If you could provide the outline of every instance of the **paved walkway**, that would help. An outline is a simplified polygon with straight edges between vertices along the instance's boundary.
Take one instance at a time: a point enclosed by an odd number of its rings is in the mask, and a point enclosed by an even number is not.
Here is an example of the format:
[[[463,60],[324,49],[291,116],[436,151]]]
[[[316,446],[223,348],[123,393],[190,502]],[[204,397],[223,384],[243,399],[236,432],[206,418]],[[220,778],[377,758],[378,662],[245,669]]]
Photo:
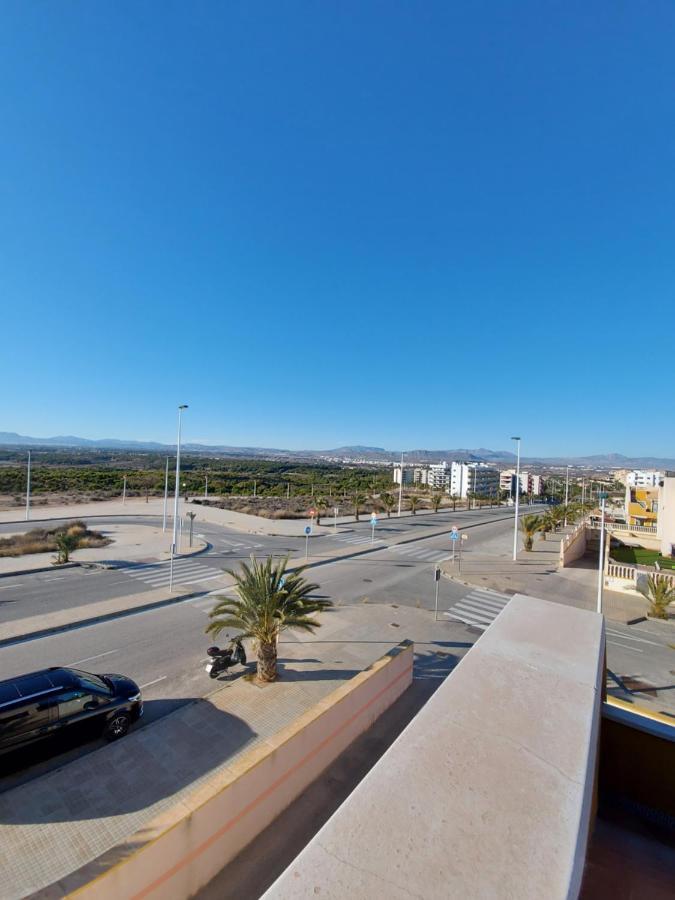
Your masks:
[[[60,769],[0,795],[0,867],[3,877],[0,894],[4,900],[14,900],[50,885],[106,851],[176,803],[200,783],[285,726],[344,681],[371,663],[406,636],[417,642],[415,678],[443,678],[470,645],[447,643],[447,625],[435,623],[427,611],[378,605],[340,607],[322,616],[323,625],[315,635],[287,635],[279,642],[281,681],[263,688],[239,678],[205,700],[193,702],[146,728],[137,730],[118,743],[101,748]],[[47,896],[61,896],[57,886]]]
[[[590,558],[583,558],[565,568],[558,568],[560,539],[565,535],[564,531],[543,541],[536,539],[531,553],[520,549],[516,562],[506,555],[471,554],[465,556],[460,567],[458,558],[440,564],[445,576],[483,590],[541,596],[548,600],[588,610],[595,610],[597,602],[597,564]],[[608,618],[624,623],[632,621],[645,615],[648,605],[646,599],[604,588],[603,593],[603,611]]]

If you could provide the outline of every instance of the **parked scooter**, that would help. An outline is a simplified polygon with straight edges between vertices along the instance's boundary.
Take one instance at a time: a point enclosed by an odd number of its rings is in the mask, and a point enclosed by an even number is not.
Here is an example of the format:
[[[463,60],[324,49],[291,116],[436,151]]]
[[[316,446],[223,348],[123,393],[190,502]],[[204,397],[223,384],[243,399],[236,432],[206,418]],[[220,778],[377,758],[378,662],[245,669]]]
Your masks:
[[[222,650],[216,646],[208,647],[207,652],[210,660],[205,667],[206,671],[213,680],[221,674],[238,663],[242,665],[246,665],[247,660],[245,651],[240,639],[235,637],[230,643],[230,647]]]

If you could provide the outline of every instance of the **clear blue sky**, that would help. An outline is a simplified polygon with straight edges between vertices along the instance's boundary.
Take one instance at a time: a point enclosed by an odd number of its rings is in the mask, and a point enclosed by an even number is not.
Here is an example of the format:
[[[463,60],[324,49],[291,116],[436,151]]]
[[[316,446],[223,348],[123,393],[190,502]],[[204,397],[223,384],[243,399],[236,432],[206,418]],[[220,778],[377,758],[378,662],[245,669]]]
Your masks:
[[[526,455],[598,452],[675,454],[673,327],[675,276],[675,5],[669,0],[643,4],[607,2],[366,2],[119,2],[5,0],[0,6],[0,285],[2,304],[2,431],[173,440],[176,404],[190,403],[184,429],[187,440],[298,448],[360,443],[397,448],[508,447],[510,434],[522,433]]]

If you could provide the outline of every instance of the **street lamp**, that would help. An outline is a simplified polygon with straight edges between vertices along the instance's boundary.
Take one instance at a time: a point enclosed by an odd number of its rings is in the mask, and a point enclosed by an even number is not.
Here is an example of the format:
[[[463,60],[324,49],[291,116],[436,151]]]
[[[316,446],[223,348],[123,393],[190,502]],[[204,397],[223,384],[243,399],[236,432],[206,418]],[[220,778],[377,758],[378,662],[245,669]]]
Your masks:
[[[520,482],[520,452],[521,438],[518,436],[514,436],[510,439],[517,442],[517,463],[515,489],[515,513],[514,530],[513,553],[513,561],[517,559],[518,518],[519,508]]]
[[[26,499],[26,507],[25,516],[27,522],[30,518],[30,503],[31,481],[31,452],[29,449],[28,453],[27,468],[27,476]]]
[[[176,472],[174,502],[173,533],[170,560],[170,581],[169,588],[171,592],[173,588],[173,570],[174,556],[176,552],[178,515],[179,492],[180,486],[180,452],[181,430],[181,421],[182,411],[188,408],[187,404],[178,405],[178,419],[177,440],[176,463]]]
[[[401,517],[402,507],[403,481],[403,451],[401,454],[400,479],[399,493],[398,504],[398,517]]]
[[[602,614],[602,601],[604,574],[604,548],[605,541],[604,534],[605,530],[604,526],[605,522],[605,501],[608,496],[606,492],[600,492],[599,496],[601,500],[601,523],[600,536],[599,559],[598,575],[597,598],[597,605],[596,609],[597,613]]]
[[[567,513],[568,509],[569,487],[569,465],[567,465],[566,468],[565,494],[565,510],[564,527],[567,527]]]
[[[163,534],[166,530],[167,510],[168,488],[168,480],[169,460],[169,456],[166,457],[165,474],[164,501],[163,504],[163,526],[162,528]]]

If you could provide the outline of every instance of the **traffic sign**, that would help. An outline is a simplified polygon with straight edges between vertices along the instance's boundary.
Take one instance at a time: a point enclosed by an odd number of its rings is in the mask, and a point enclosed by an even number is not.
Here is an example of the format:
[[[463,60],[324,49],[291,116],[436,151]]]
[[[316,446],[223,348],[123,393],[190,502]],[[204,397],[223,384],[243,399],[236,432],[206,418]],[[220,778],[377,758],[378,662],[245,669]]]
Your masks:
[[[374,511],[371,515],[371,520],[370,518],[371,524],[376,525],[378,520],[375,512]]]
[[[469,536],[468,534],[462,534],[461,537],[462,540],[468,540]]]
[[[458,531],[458,527],[456,526],[452,526],[452,533],[457,533]]]
[[[312,529],[309,525],[305,527],[304,531],[305,535],[309,536],[312,532]]]
[[[457,531],[453,531],[450,535],[450,538],[452,542],[456,541],[460,539],[460,535]]]
[[[316,510],[315,508],[311,508],[308,510],[308,514],[309,514],[311,518],[314,518],[316,514]]]

